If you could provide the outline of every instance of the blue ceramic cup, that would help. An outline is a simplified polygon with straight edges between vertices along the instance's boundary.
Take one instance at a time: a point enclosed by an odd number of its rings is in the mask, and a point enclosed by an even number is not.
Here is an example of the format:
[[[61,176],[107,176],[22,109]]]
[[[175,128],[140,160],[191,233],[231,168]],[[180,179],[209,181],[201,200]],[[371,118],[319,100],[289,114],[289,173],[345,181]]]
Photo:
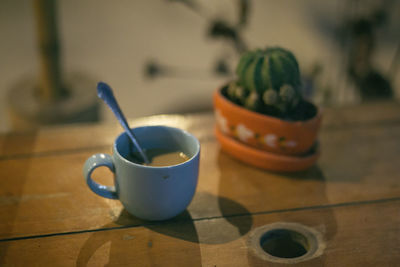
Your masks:
[[[165,220],[173,217],[184,211],[191,201],[194,195],[198,181],[200,150],[200,143],[193,135],[181,129],[164,126],[145,126],[132,129],[143,149],[151,149],[155,148],[180,151],[186,154],[190,159],[180,164],[162,167],[147,166],[132,162],[126,159],[133,148],[126,133],[122,133],[115,141],[113,147],[113,155],[103,154],[95,154],[86,160],[83,170],[83,174],[87,184],[92,191],[102,197],[114,199],[119,199],[128,212],[142,219],[151,220]],[[92,180],[91,174],[99,166],[107,166],[114,174],[115,186],[104,186]]]

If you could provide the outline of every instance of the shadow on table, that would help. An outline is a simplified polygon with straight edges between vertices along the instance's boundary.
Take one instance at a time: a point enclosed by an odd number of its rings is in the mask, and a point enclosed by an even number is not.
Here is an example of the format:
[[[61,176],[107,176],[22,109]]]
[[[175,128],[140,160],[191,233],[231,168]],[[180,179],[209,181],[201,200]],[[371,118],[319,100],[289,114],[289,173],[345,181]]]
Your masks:
[[[77,259],[77,266],[87,266],[89,262],[95,261],[99,250],[108,243],[109,249],[109,255],[104,259],[100,259],[103,265],[105,260],[108,265],[119,264],[135,265],[136,260],[141,259],[137,266],[160,265],[168,261],[177,265],[190,262],[191,266],[202,266],[200,243],[211,244],[220,244],[229,242],[239,238],[247,233],[252,228],[252,218],[247,210],[238,203],[226,198],[216,196],[203,192],[197,192],[188,210],[170,220],[159,222],[140,221],[139,227],[133,227],[139,220],[123,209],[116,220],[112,223],[100,227],[101,229],[116,228],[115,224],[120,225],[122,229],[113,229],[113,231],[101,231],[92,233],[82,246]],[[232,214],[233,210],[238,214],[242,215],[240,221],[232,215],[224,218],[224,214]],[[166,236],[175,238],[166,238]]]
[[[268,223],[279,222],[290,222],[299,223],[312,228],[322,234],[323,238],[322,246],[329,247],[330,242],[335,236],[337,232],[337,221],[334,209],[329,202],[326,195],[326,187],[328,183],[321,168],[317,164],[307,170],[294,173],[280,173],[281,178],[294,183],[293,187],[298,189],[291,189],[290,192],[293,199],[300,203],[291,203],[293,208],[284,209],[274,212],[266,216],[271,218]],[[297,263],[296,266],[324,266],[328,254],[322,253],[322,255]],[[248,251],[248,259],[251,266],[256,265],[267,263]],[[304,204],[304,206],[300,205],[302,200],[308,193],[308,198],[313,199],[314,203]],[[313,186],[308,186],[311,181]],[[271,266],[276,266],[272,264]]]
[[[190,262],[192,266],[201,266],[201,254],[199,244],[195,243],[189,243],[182,240],[172,240],[164,235],[177,236],[182,239],[196,240],[197,236],[187,211],[177,217],[179,218],[163,222],[152,222],[140,221],[144,224],[136,225],[139,219],[129,214],[124,208],[115,222],[105,225],[99,228],[106,229],[114,229],[111,231],[106,230],[92,233],[82,246],[76,261],[76,266],[86,266],[90,265],[97,266],[162,266],[174,264],[179,267],[181,263]],[[101,256],[98,254],[108,254]],[[107,246],[108,250],[103,249]]]
[[[337,233],[337,221],[335,217],[334,211],[326,195],[326,186],[331,182],[326,180],[323,170],[317,165],[314,166],[304,171],[291,173],[273,172],[255,168],[238,161],[221,151],[220,151],[217,158],[218,166],[220,170],[219,195],[235,198],[248,208],[253,215],[254,224],[254,228],[277,222],[286,222],[299,223],[314,228],[323,235],[324,241],[328,245]],[[273,264],[274,263],[264,261],[252,254],[249,250],[247,255],[249,266],[261,266]],[[322,265],[326,257],[323,253],[322,255],[311,260],[303,262],[306,267],[313,263],[316,267]]]
[[[176,238],[192,242],[204,244],[221,244],[230,242],[239,238],[247,233],[252,228],[252,217],[247,209],[235,201],[228,198],[216,196],[206,192],[197,192],[187,211],[173,219],[162,224],[146,225],[147,228],[159,233],[167,235]],[[241,220],[236,219],[240,214]]]

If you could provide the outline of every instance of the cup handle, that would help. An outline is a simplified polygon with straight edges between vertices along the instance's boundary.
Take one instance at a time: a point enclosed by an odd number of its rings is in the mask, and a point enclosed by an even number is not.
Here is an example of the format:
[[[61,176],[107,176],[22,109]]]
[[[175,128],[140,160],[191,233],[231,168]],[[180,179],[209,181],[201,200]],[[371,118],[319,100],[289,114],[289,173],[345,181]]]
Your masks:
[[[118,195],[116,191],[115,186],[108,186],[102,185],[92,180],[91,175],[93,171],[97,168],[101,166],[105,166],[109,168],[114,174],[115,172],[114,164],[111,156],[107,154],[99,153],[101,154],[95,154],[88,158],[85,163],[83,169],[83,174],[85,179],[88,186],[92,191],[100,196],[111,199],[118,199]]]

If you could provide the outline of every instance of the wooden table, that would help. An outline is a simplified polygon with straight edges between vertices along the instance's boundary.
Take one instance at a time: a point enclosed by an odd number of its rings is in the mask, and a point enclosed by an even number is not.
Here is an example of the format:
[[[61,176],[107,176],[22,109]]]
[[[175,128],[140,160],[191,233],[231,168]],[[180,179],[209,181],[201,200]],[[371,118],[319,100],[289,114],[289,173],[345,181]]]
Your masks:
[[[321,233],[326,246],[322,255],[299,264],[303,266],[400,266],[400,104],[386,102],[338,109],[326,109],[320,139],[322,154],[317,165],[301,173],[287,174],[268,172],[242,164],[222,152],[213,134],[214,120],[212,114],[176,115],[156,116],[134,120],[133,125],[165,124],[189,130],[200,139],[202,148],[199,182],[195,198],[185,212],[172,220],[163,222],[150,222],[141,220],[127,214],[118,201],[101,198],[90,191],[83,180],[82,164],[92,153],[111,152],[112,142],[122,129],[117,125],[84,125],[49,128],[30,133],[17,134],[13,133],[0,135],[0,266],[9,266],[125,266],[268,266],[273,263],[262,261],[249,252],[248,243],[249,235],[258,227],[277,222],[294,222],[307,226]],[[109,171],[103,167],[94,172],[95,180],[112,185]]]

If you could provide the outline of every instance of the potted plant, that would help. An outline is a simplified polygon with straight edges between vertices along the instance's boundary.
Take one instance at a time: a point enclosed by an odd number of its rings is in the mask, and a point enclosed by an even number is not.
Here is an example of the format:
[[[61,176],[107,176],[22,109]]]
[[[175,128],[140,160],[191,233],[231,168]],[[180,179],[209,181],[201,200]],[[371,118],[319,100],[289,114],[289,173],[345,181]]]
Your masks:
[[[301,92],[301,78],[298,63],[294,55],[288,50],[278,47],[265,48],[246,52],[242,55],[236,69],[237,79],[218,89],[214,94],[214,106],[217,123],[216,132],[217,138],[221,144],[222,149],[238,159],[255,166],[276,171],[296,171],[305,169],[313,165],[318,157],[317,137],[322,118],[320,110],[313,104],[303,98]]]

